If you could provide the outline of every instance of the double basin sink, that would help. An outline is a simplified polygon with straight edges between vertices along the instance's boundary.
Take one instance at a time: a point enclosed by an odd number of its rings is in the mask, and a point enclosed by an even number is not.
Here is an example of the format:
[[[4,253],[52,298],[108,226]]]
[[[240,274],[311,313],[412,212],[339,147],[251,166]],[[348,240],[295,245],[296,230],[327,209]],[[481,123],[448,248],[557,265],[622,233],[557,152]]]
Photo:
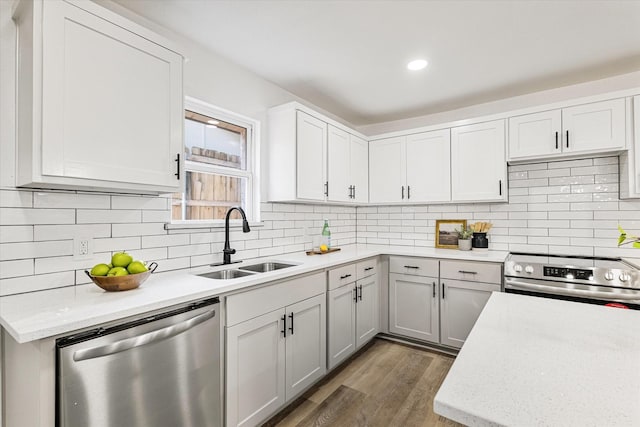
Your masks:
[[[291,264],[279,262],[266,262],[262,263],[238,267],[238,269],[231,269],[221,270],[200,274],[198,276],[212,279],[223,280],[228,280],[253,275],[259,273],[263,273],[278,270],[295,266],[297,264]]]

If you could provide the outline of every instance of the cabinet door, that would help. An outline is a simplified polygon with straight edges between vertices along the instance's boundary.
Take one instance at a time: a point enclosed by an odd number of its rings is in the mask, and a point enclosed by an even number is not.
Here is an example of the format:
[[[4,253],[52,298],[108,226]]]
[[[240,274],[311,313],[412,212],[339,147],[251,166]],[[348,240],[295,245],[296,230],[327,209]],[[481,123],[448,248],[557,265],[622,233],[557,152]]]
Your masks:
[[[354,187],[353,193],[355,197],[351,200],[361,203],[367,203],[369,196],[369,161],[368,157],[369,151],[369,144],[367,141],[352,135],[350,136],[351,142],[350,165],[351,183]]]
[[[353,284],[348,284],[328,292],[328,356],[328,366],[330,370],[343,361],[355,351],[356,323],[356,307],[354,299],[356,294],[356,291]]]
[[[451,162],[450,141],[450,130],[446,129],[441,131],[427,132],[408,136],[406,143],[406,172],[407,200],[411,202],[442,202],[451,200],[451,175],[450,166]]]
[[[284,310],[280,309],[236,325],[227,329],[227,341],[226,408],[227,426],[253,426],[258,425],[285,403],[285,339],[282,333]]]
[[[61,2],[45,2],[43,26],[46,41],[43,45],[42,102],[42,175],[58,178],[71,178],[79,181],[63,181],[83,186],[83,180],[106,183],[94,185],[108,187],[108,182],[140,184],[171,191],[181,188],[177,174],[176,156],[183,152],[183,126],[182,57],[176,53],[72,4]]]
[[[447,345],[460,348],[466,339],[490,296],[491,292],[500,292],[500,285],[475,282],[470,282],[446,279],[443,279],[441,286],[442,290],[441,297],[441,343]]]
[[[358,348],[370,341],[378,332],[379,328],[379,311],[378,284],[377,275],[373,275],[356,282],[357,299],[356,310],[356,347]]]
[[[506,200],[506,176],[505,139],[504,120],[498,120],[489,122],[453,128],[451,131],[452,149],[451,169],[452,173],[452,201],[499,201]]]
[[[328,194],[327,199],[331,201],[351,201],[349,188],[352,184],[350,180],[350,134],[329,124],[328,131]]]
[[[301,111],[297,111],[296,146],[297,172],[297,197],[301,199],[324,201],[325,197],[326,169],[327,159],[327,124],[324,122]]]
[[[326,370],[326,296],[324,293],[286,307],[287,323],[286,352],[286,401],[290,400],[325,374]],[[264,350],[260,347],[255,347],[254,351],[259,354]]]
[[[509,159],[517,159],[550,155],[562,152],[562,134],[561,110],[552,110],[543,112],[515,117],[509,118]]]
[[[640,198],[640,96],[635,96],[633,99],[634,123],[634,129],[635,129],[633,142],[628,155],[633,159],[630,163],[631,170],[629,172],[632,178],[630,184],[631,189],[634,191],[633,196]]]
[[[403,188],[405,184],[405,178],[404,174],[405,166],[404,144],[406,137],[396,137],[370,142],[369,147],[369,200],[371,203],[394,202],[401,202],[404,198],[404,193]]]
[[[625,149],[625,99],[612,100],[576,106],[562,110],[562,121],[564,130],[563,141],[563,152],[579,152],[602,151],[621,149]]]
[[[389,312],[390,332],[431,342],[439,343],[439,319],[438,312],[439,306],[437,280],[436,278],[413,276],[391,273],[389,277]]]

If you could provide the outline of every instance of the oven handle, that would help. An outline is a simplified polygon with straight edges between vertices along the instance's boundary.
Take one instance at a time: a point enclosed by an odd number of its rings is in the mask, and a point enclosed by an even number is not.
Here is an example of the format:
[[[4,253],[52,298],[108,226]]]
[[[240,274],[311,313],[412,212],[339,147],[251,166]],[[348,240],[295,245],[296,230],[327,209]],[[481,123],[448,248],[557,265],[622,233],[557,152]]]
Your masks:
[[[631,294],[608,292],[588,291],[584,290],[569,289],[550,286],[540,285],[533,284],[509,279],[505,280],[505,287],[510,288],[537,291],[550,291],[555,294],[570,296],[575,296],[597,298],[608,300],[640,300],[640,293],[633,293]]]

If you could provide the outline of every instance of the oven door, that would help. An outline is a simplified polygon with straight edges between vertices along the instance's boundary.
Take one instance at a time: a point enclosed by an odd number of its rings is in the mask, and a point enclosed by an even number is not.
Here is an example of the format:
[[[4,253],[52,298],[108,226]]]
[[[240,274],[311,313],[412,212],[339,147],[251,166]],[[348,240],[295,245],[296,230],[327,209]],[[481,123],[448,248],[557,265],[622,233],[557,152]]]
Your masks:
[[[610,303],[619,303],[629,308],[640,309],[640,290],[591,285],[576,283],[550,281],[548,280],[525,279],[505,276],[504,282],[505,292],[515,293],[536,296],[602,305],[606,305]]]

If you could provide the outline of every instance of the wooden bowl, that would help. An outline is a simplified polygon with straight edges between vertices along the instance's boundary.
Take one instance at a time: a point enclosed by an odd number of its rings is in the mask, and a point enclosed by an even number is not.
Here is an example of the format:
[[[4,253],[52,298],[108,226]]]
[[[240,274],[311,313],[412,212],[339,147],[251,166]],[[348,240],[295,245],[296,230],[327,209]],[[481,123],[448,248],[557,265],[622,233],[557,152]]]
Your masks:
[[[90,279],[98,286],[106,291],[114,292],[119,291],[124,291],[134,289],[140,286],[156,269],[158,264],[154,262],[149,265],[149,270],[143,273],[133,274],[122,276],[92,276],[86,269],[85,272]]]

